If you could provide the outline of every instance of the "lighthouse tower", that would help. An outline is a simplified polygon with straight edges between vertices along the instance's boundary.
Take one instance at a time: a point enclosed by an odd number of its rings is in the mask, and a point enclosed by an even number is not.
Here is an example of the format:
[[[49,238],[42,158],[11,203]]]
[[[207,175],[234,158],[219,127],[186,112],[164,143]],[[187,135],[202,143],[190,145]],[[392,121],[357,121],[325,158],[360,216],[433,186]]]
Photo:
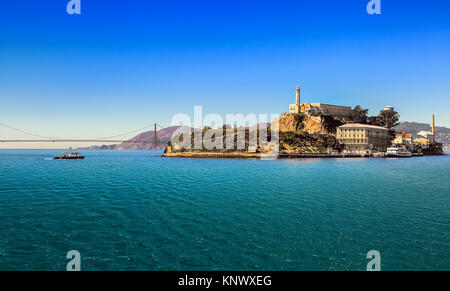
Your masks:
[[[300,100],[301,102],[300,98],[300,94],[301,88],[302,87],[298,86],[296,88],[296,105],[300,107],[301,105]]]
[[[296,103],[294,104],[290,104],[289,107],[289,113],[292,114],[299,114],[301,111],[301,106],[300,93],[301,89],[300,86],[297,86],[296,89]]]

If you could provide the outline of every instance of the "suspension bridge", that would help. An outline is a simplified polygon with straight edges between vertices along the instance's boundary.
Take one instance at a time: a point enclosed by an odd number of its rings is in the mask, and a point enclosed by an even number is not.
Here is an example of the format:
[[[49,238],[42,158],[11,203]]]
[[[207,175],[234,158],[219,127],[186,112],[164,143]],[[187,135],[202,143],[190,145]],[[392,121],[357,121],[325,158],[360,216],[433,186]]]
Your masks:
[[[157,148],[157,135],[158,129],[163,129],[166,128],[156,123],[131,131],[112,136],[95,138],[71,139],[63,138],[59,138],[46,136],[34,133],[17,128],[4,123],[0,122],[0,127],[4,127],[16,132],[19,132],[28,136],[34,136],[36,139],[0,139],[0,143],[40,143],[44,142],[55,143],[59,143],[63,142],[68,143],[96,142],[107,143],[147,143],[151,141],[147,140],[141,140],[119,139],[119,137],[129,136],[130,135],[144,132],[152,128],[154,129],[154,137],[153,142],[155,151]]]

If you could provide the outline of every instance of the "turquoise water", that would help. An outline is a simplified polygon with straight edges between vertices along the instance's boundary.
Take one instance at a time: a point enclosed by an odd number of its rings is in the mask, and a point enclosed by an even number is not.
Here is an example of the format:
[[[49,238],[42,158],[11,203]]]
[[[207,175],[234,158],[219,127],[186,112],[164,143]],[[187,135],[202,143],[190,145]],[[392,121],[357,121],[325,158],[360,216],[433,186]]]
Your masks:
[[[367,262],[366,255],[369,250],[379,250],[383,270],[450,270],[450,160],[448,156],[392,160],[380,159],[329,159],[278,161],[174,159],[161,158],[157,152],[86,151],[87,158],[83,161],[54,161],[50,159],[59,151],[37,150],[0,150],[0,270],[66,270],[66,252],[77,249],[82,255],[82,270],[365,270]]]

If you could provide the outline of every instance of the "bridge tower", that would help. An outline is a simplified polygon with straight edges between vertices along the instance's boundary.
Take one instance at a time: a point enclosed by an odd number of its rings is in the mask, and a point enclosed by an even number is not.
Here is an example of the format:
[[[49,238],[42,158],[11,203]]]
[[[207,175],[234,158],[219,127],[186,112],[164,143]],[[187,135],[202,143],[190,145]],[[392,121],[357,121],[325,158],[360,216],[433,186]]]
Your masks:
[[[157,148],[157,125],[155,122],[154,127],[154,149],[156,152]]]

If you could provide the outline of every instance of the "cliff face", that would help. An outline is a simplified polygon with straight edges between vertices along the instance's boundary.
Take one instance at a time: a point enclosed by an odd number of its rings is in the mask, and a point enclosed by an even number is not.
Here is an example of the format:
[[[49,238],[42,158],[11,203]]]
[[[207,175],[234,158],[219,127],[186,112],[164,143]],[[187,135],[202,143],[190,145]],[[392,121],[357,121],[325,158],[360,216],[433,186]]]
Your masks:
[[[328,132],[324,127],[320,120],[320,117],[315,118],[313,117],[306,117],[303,121],[303,130],[309,133],[310,134],[318,134],[316,133],[324,134],[328,134]]]
[[[303,117],[292,115],[286,115],[288,116],[283,116],[278,119],[274,120],[274,125],[278,124],[280,132],[300,132],[298,131],[306,132],[310,134],[318,134],[316,133],[324,134],[328,134],[327,130],[324,127],[320,120],[320,117]]]
[[[274,120],[272,125],[273,127],[278,126],[280,132],[287,132],[291,131],[293,132],[297,131],[298,123],[294,118],[294,116],[293,115],[289,115],[287,116],[281,117],[275,120]]]
[[[282,153],[295,154],[326,154],[330,148],[334,150],[339,149],[339,144],[334,136],[329,133],[322,122],[322,118],[320,117],[297,115],[286,115],[288,116],[283,116],[274,121],[274,125],[271,127],[278,125],[280,133],[280,149]]]

